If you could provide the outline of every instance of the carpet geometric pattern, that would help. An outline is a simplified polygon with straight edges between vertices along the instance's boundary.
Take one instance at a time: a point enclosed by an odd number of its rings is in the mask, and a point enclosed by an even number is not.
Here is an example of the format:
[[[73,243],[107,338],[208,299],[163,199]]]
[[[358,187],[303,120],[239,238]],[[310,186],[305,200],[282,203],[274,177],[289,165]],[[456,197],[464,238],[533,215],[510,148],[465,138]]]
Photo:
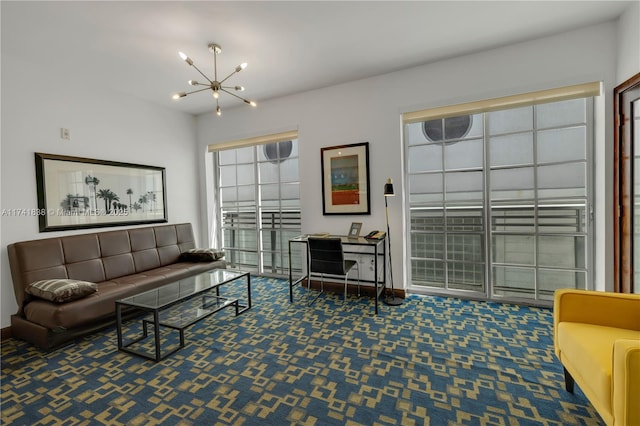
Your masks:
[[[373,315],[373,299],[351,297],[345,305],[338,294],[323,294],[311,308],[304,303],[306,289],[296,288],[296,303],[289,303],[287,280],[252,277],[253,308],[236,318],[228,308],[186,329],[186,346],[158,364],[117,350],[115,327],[81,339],[71,345],[47,353],[12,338],[2,344],[1,399],[1,424],[8,425],[443,425],[600,425],[604,424],[577,386],[573,395],[565,391],[561,366],[553,353],[552,311],[548,309],[429,296],[410,295],[399,307],[382,306],[379,315]],[[240,295],[247,286],[236,288]]]

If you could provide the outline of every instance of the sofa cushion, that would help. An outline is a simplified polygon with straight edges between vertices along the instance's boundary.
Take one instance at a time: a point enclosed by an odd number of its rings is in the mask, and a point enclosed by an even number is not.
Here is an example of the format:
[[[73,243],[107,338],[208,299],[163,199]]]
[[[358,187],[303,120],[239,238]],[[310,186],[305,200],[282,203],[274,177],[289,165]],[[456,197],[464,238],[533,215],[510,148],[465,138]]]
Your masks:
[[[604,404],[607,411],[611,413],[611,392],[612,359],[614,342],[619,339],[638,339],[638,331],[590,324],[566,322],[560,322],[558,326],[558,343],[561,350],[561,360],[567,360],[578,371],[585,372],[581,379],[590,387],[591,392],[596,395],[597,399]]]
[[[186,251],[181,254],[181,260],[189,262],[209,262],[218,260],[223,258],[225,254],[224,251],[211,248],[201,249],[195,248]]]
[[[82,298],[97,291],[97,287],[95,283],[85,281],[66,279],[52,279],[33,282],[24,291],[34,296],[54,302],[61,303],[70,301]]]

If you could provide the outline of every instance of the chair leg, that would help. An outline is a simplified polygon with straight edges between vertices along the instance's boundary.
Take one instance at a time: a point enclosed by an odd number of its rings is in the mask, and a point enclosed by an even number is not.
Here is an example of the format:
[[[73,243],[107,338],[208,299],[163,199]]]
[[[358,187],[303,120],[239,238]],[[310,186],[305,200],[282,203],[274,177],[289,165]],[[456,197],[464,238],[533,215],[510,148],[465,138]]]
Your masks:
[[[324,276],[325,275],[321,274],[321,287],[320,292],[316,295],[312,301],[307,304],[309,306],[313,305],[313,304],[324,292]],[[310,295],[310,276],[309,278],[308,295]]]
[[[344,294],[344,298],[343,303],[346,303],[347,301],[347,279],[348,275],[345,275],[345,279]]]
[[[563,366],[565,382],[565,387],[568,392],[573,394],[574,392],[574,385],[575,383],[573,378],[569,372]]]

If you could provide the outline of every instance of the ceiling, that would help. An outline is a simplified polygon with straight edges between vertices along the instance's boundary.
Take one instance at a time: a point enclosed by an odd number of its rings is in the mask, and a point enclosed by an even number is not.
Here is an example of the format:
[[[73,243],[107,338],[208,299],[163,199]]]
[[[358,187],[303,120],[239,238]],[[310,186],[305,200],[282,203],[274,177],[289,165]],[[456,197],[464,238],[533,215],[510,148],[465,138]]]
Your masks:
[[[200,70],[212,78],[213,57],[206,47],[212,41],[222,46],[222,52],[218,57],[218,73],[224,77],[243,61],[249,66],[227,82],[231,85],[244,85],[246,90],[242,95],[259,103],[268,99],[356,80],[448,58],[553,34],[617,18],[634,1],[493,1],[323,1],[256,1],[202,1],[180,2],[156,1],[95,2],[91,1],[1,1],[2,56],[9,55],[28,65],[42,69],[49,75],[91,87],[124,93],[176,110],[197,114],[215,110],[215,103],[208,91],[173,101],[172,93],[190,90],[187,80],[203,78],[178,57],[178,50],[188,54]],[[222,109],[243,105],[224,93],[219,100]]]

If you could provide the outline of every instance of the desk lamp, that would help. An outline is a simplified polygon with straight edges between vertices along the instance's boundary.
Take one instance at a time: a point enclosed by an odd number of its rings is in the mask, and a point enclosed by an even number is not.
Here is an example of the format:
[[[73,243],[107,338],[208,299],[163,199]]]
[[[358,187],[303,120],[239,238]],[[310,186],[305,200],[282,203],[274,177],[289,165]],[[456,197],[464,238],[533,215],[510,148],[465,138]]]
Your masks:
[[[387,234],[388,247],[389,265],[390,278],[391,286],[391,295],[386,295],[385,299],[383,300],[385,304],[392,306],[397,306],[403,304],[403,299],[395,296],[394,289],[393,280],[392,265],[391,246],[391,242],[388,213],[388,207],[387,198],[395,195],[392,180],[391,178],[388,178],[384,188],[385,210],[386,214]]]

